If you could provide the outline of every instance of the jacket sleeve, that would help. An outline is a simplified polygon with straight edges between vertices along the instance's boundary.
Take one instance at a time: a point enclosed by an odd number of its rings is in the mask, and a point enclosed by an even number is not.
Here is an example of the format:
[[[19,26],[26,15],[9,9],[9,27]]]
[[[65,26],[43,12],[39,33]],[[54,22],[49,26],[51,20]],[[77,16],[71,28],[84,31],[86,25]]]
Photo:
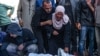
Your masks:
[[[78,24],[80,22],[81,16],[81,2],[80,0],[77,4],[76,11],[75,10],[76,16],[76,20],[75,20]]]
[[[18,19],[22,19],[22,1],[20,0],[18,5],[17,14]]]
[[[65,27],[64,34],[64,41],[65,47],[69,47],[70,43],[70,30],[71,30],[70,26],[70,22],[66,25],[63,26]]]
[[[26,29],[24,29],[24,34],[25,32],[24,36],[26,37],[23,38],[27,38],[27,41],[23,40],[25,41],[23,42],[25,46],[26,46],[30,44],[36,44],[37,42],[37,40],[34,35],[30,30]]]
[[[40,25],[40,20],[41,14],[41,10],[36,10],[35,15],[33,15],[31,23],[31,27],[33,28],[34,27],[39,27]]]

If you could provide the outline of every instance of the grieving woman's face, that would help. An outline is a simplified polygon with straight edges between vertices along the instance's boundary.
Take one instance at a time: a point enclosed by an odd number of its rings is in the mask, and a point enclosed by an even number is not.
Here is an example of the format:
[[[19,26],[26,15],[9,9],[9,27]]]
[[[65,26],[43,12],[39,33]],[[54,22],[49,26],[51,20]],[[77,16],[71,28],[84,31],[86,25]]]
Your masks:
[[[55,14],[57,22],[58,20],[59,22],[62,18],[63,20],[63,13],[61,12],[59,12]]]

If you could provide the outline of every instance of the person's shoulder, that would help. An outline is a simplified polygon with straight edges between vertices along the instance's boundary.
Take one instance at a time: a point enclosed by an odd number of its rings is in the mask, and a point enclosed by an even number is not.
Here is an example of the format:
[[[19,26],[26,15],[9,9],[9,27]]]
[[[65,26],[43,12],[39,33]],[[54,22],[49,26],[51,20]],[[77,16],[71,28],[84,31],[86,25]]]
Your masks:
[[[36,9],[35,12],[36,13],[40,13],[44,10],[42,9],[44,8],[40,7]]]

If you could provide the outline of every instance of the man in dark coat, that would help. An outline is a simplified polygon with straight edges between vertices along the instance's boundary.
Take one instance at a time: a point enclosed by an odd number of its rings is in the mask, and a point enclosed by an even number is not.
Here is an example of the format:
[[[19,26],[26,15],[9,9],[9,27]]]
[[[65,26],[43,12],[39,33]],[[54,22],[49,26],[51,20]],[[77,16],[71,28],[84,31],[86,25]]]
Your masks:
[[[33,30],[36,37],[38,41],[39,51],[39,53],[44,53],[44,51],[45,49],[47,53],[48,52],[48,48],[49,50],[48,45],[48,39],[50,36],[51,27],[52,23],[51,21],[52,17],[52,13],[54,12],[54,8],[53,10],[52,5],[50,1],[43,1],[42,7],[40,9],[39,7],[39,11],[38,9],[33,17],[31,24]]]

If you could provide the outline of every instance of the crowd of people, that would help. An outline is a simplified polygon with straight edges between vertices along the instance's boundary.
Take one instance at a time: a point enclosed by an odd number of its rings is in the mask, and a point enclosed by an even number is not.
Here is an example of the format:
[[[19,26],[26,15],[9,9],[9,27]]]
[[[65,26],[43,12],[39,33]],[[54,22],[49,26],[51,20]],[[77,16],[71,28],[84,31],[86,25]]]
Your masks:
[[[97,52],[97,56],[100,56],[100,18],[100,0],[19,0],[18,10],[17,11],[17,16],[19,21],[19,25],[18,23],[12,23],[10,19],[10,16],[13,14],[14,8],[10,6],[3,4],[0,3],[0,29],[1,27],[0,36],[0,55],[3,56],[22,56],[26,55],[26,56],[30,53],[36,53],[40,54],[41,53],[45,54],[48,53],[53,55],[57,55],[57,52],[59,48],[61,48],[67,53],[71,54],[75,56],[94,56],[94,52]],[[11,13],[7,14],[7,13],[9,9]]]

